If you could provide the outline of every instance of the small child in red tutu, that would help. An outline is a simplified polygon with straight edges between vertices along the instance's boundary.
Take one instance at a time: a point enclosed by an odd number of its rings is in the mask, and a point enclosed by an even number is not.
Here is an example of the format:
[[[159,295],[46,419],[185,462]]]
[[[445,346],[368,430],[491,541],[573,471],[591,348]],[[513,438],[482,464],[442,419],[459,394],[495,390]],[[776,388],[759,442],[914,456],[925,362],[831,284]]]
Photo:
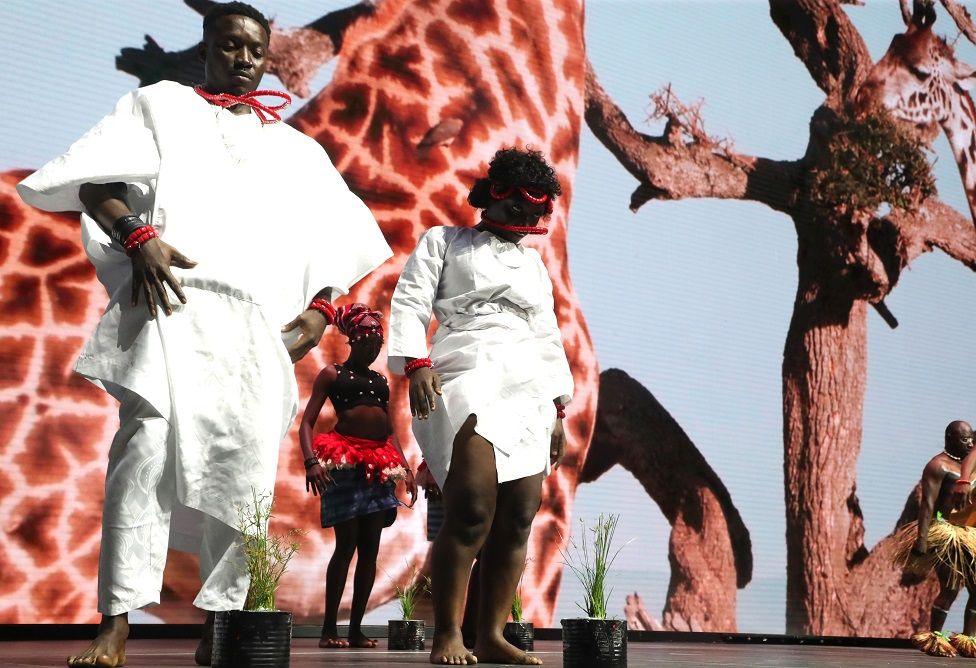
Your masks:
[[[361,632],[361,623],[375,579],[377,554],[382,530],[394,522],[400,502],[396,496],[397,481],[404,480],[414,503],[417,496],[417,486],[399,446],[393,439],[388,411],[389,387],[385,376],[369,368],[379,354],[383,341],[381,315],[361,303],[337,308],[333,324],[349,338],[350,354],[345,363],[328,366],[317,377],[300,426],[300,443],[305,460],[306,490],[321,497],[321,525],[335,530],[335,550],[327,568],[324,622],[319,646],[328,648],[375,647],[377,642]],[[358,552],[347,641],[339,638],[337,631],[338,610],[352,557]],[[313,427],[327,398],[332,402],[338,420],[333,431],[313,436]]]

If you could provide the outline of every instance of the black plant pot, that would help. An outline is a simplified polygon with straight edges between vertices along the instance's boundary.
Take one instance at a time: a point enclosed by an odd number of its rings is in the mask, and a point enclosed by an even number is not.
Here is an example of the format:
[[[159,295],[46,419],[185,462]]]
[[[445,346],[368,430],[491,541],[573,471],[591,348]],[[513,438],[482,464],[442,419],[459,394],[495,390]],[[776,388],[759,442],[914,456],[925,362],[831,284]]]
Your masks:
[[[627,648],[626,624],[625,620],[609,619],[585,619],[562,619],[563,664],[565,668],[590,668],[594,666],[606,667],[627,666],[626,652]]]
[[[523,622],[507,622],[503,631],[503,637],[510,643],[523,651],[534,651],[534,625],[530,622],[521,621]]]
[[[425,620],[389,620],[388,625],[388,650],[411,650],[416,651],[425,649]]]
[[[215,613],[214,640],[212,658],[212,667],[217,668],[288,668],[290,660],[290,646],[292,630],[292,614],[288,612],[272,611],[228,611]]]

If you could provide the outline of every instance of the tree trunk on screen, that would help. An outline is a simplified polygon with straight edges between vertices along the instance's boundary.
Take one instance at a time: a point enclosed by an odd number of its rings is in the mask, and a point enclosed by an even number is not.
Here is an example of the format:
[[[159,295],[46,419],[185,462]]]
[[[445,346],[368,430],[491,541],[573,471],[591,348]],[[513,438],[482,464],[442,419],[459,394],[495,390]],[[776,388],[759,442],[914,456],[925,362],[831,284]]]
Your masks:
[[[844,635],[852,630],[843,625],[844,583],[851,561],[863,558],[863,524],[851,509],[856,502],[855,489],[856,462],[860,450],[862,417],[866,372],[866,302],[820,297],[822,285],[806,283],[798,289],[797,300],[786,341],[783,366],[784,462],[787,553],[787,631],[808,634]],[[817,268],[801,268],[801,275]]]

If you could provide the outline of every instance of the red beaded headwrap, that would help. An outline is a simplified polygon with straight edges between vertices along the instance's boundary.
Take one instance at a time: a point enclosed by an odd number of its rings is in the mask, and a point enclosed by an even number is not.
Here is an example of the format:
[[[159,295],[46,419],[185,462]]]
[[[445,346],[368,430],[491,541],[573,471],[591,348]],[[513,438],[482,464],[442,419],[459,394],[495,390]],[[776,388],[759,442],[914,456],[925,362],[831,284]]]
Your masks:
[[[281,117],[277,112],[285,108],[291,104],[292,100],[289,94],[280,91],[268,90],[257,90],[238,96],[227,93],[212,94],[206,91],[200,86],[195,86],[194,91],[210,103],[225,108],[241,104],[251,107],[257,115],[262,124],[274,123],[280,121]],[[283,103],[273,106],[266,105],[254,99],[263,96],[274,96],[283,99]]]
[[[381,321],[382,315],[379,311],[374,311],[364,304],[356,303],[351,305],[339,307],[336,311],[335,326],[353,342],[368,336],[377,336],[382,339],[383,335]]]

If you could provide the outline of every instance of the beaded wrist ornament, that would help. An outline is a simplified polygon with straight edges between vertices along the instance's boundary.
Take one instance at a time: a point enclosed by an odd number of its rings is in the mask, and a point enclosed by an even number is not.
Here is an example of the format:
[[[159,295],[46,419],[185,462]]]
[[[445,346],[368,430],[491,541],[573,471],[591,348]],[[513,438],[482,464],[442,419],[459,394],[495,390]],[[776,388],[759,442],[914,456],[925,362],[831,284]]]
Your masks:
[[[136,214],[126,214],[117,219],[113,225],[110,234],[111,239],[123,247],[127,255],[132,256],[144,244],[151,239],[159,237],[152,225],[146,225]]]
[[[404,368],[404,375],[409,376],[421,368],[432,368],[433,364],[429,358],[420,358],[407,363]]]
[[[131,256],[137,252],[143,245],[151,239],[158,238],[156,231],[152,226],[143,226],[132,232],[123,244],[127,255]]]
[[[123,247],[133,233],[144,227],[145,223],[136,215],[131,213],[119,217],[113,224],[110,234],[111,239]]]
[[[310,310],[316,310],[323,314],[326,320],[326,325],[331,325],[335,323],[336,319],[336,308],[328,301],[322,298],[314,298],[307,308]]]

